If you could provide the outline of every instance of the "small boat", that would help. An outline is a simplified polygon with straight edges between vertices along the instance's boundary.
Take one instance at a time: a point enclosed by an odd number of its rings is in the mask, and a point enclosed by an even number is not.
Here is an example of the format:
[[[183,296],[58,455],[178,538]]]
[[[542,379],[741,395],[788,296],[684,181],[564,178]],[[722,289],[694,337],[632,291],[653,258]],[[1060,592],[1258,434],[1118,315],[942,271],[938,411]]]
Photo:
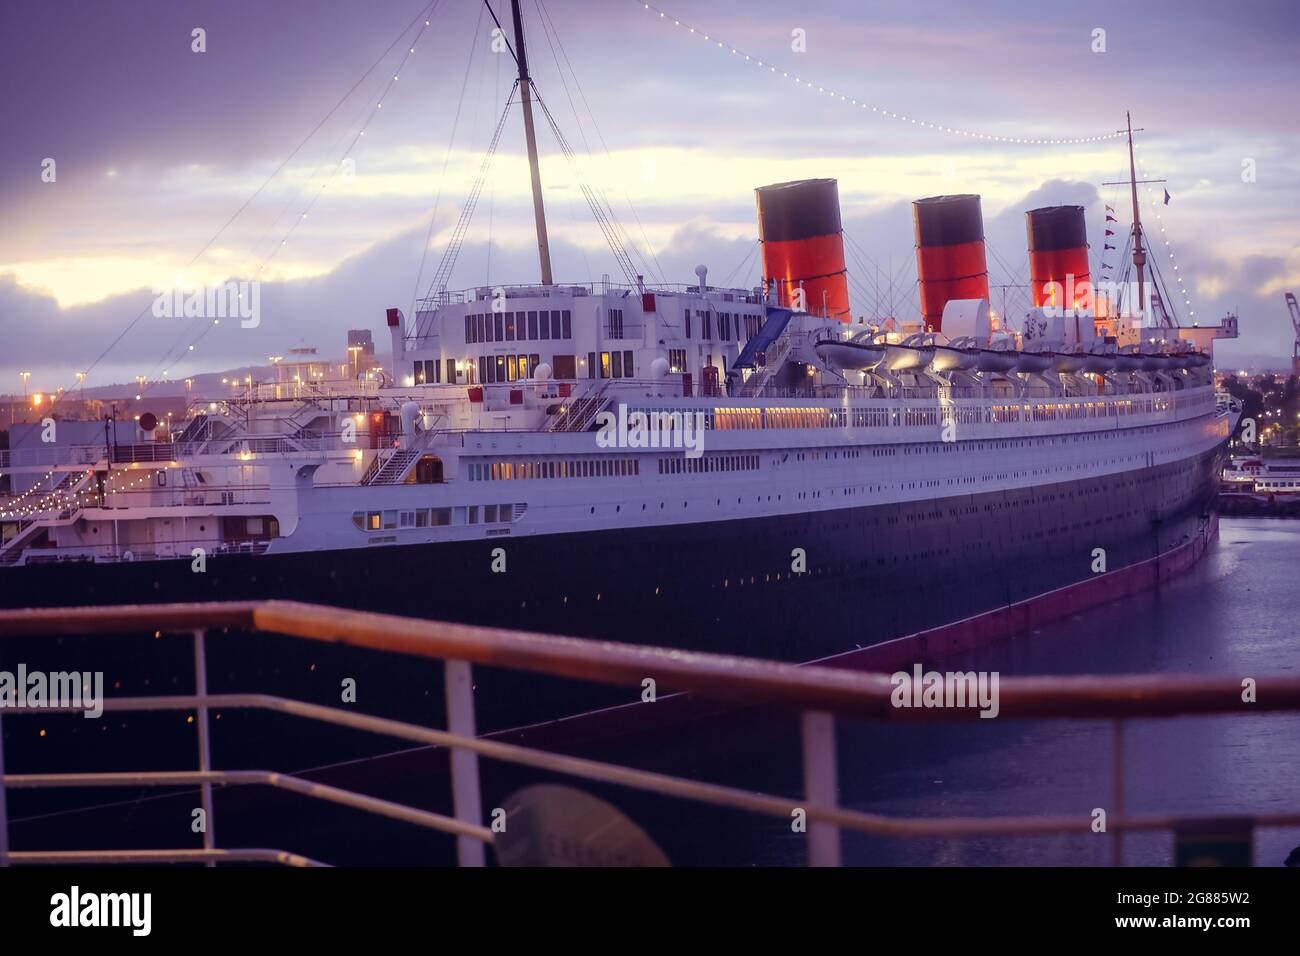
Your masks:
[[[1070,352],[1052,352],[1052,371],[1063,374],[1070,374],[1084,370],[1087,357],[1085,353],[1074,351]]]
[[[1095,374],[1106,374],[1116,370],[1116,354],[1102,347],[1083,354],[1083,371]]]
[[[855,340],[846,341],[830,340],[818,340],[814,346],[815,353],[827,366],[840,370],[854,370],[869,371],[877,367],[885,356],[887,350],[885,345],[867,340],[863,341]]]
[[[886,353],[882,364],[885,369],[892,372],[916,370],[929,366],[934,357],[935,347],[932,342],[927,343],[925,334],[918,333],[907,338],[899,345],[890,344],[886,346]]]
[[[1115,371],[1129,373],[1142,370],[1143,364],[1143,357],[1139,352],[1121,350],[1115,354]]]
[[[1015,367],[1019,353],[1010,349],[979,348],[972,350],[974,362],[971,368],[983,372],[1005,372],[1010,371]]]
[[[1019,352],[1014,365],[1015,372],[1040,373],[1048,370],[1053,366],[1054,358],[1054,353],[1048,352]]]
[[[934,349],[934,357],[931,363],[931,370],[939,373],[957,370],[967,370],[975,367],[977,349],[959,346],[953,343],[946,344],[935,344]]]

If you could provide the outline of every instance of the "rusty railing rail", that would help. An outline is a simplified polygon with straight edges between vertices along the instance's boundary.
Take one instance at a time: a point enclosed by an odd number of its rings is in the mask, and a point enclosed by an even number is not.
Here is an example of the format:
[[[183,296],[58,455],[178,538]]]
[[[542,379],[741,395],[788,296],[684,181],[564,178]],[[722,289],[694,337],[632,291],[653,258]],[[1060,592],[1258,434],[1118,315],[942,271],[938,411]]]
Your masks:
[[[976,708],[895,708],[888,675],[414,619],[291,602],[269,601],[0,611],[0,637],[60,634],[108,635],[148,630],[193,635],[196,694],[103,699],[104,711],[195,710],[198,724],[198,771],[7,774],[0,738],[0,864],[218,862],[255,861],[307,867],[321,863],[284,850],[217,848],[212,786],[264,785],[455,835],[460,865],[482,866],[493,833],[483,825],[477,759],[481,757],[788,820],[796,807],[807,813],[811,865],[839,865],[841,829],[888,836],[1029,835],[1086,831],[1091,816],[899,818],[844,809],[836,803],[835,716],[892,721],[947,721],[979,717]],[[801,714],[804,792],[800,798],[759,793],[476,737],[471,668],[476,664],[640,688],[647,677],[663,688],[736,703],[784,708]],[[447,731],[269,695],[207,693],[204,637],[211,628],[249,629],[445,661]],[[450,817],[285,774],[260,770],[212,770],[208,712],[213,708],[266,710],[449,749],[454,816]],[[1195,714],[1300,711],[1300,676],[1259,678],[1254,702],[1244,703],[1239,679],[1229,676],[1085,676],[1000,678],[999,715],[1010,719],[1065,718],[1114,720],[1114,815],[1107,821],[1115,864],[1121,863],[1124,832],[1169,830],[1205,817],[1124,816],[1123,733],[1126,719]],[[5,789],[112,787],[116,786],[199,787],[208,825],[202,850],[9,851]],[[1254,827],[1300,826],[1300,811],[1252,814]],[[74,711],[74,707],[8,711],[11,715]]]

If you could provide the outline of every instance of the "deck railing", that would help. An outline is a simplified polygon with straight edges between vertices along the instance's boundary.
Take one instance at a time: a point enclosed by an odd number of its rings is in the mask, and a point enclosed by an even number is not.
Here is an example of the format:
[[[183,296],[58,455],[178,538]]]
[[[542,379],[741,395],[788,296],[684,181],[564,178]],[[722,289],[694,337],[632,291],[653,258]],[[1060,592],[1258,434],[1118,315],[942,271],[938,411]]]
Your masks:
[[[478,763],[480,757],[787,820],[800,808],[808,819],[808,862],[813,865],[839,865],[841,830],[899,837],[1088,833],[1092,818],[1079,816],[903,818],[860,812],[837,805],[835,717],[892,721],[978,719],[973,708],[899,708],[892,705],[892,681],[881,674],[427,621],[285,601],[0,611],[0,639],[21,635],[118,634],[144,631],[192,635],[195,694],[105,698],[105,712],[195,710],[198,730],[196,771],[8,774],[0,746],[0,864],[263,862],[302,866],[318,862],[281,849],[217,847],[212,787],[258,784],[349,807],[456,836],[459,864],[481,866],[494,833],[482,823]],[[663,688],[743,705],[781,708],[801,714],[804,794],[796,798],[737,789],[477,737],[471,669],[476,664],[639,688],[647,677]],[[269,695],[208,693],[204,635],[212,628],[240,628],[444,661],[448,728],[442,730]],[[290,775],[264,770],[214,770],[211,766],[209,712],[212,708],[265,710],[450,750],[453,816],[422,810]],[[1196,714],[1258,713],[1300,710],[1300,676],[1260,677],[1253,702],[1244,702],[1241,683],[1233,676],[1002,677],[999,686],[999,714],[1006,719],[1053,718],[1110,719],[1114,728],[1112,813],[1106,823],[1115,865],[1121,863],[1124,834],[1206,824],[1205,816],[1129,815],[1124,811],[1124,727],[1130,719]],[[5,807],[6,789],[119,787],[198,787],[207,819],[203,849],[10,851]],[[1249,824],[1256,828],[1300,825],[1300,810],[1251,814]],[[13,710],[0,708],[3,719],[73,707]]]

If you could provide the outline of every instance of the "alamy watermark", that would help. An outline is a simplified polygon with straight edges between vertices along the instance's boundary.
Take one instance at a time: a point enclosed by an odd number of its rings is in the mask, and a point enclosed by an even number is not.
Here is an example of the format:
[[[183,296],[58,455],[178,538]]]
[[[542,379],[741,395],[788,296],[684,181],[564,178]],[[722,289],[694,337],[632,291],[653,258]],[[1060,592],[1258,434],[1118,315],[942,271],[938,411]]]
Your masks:
[[[231,280],[217,285],[165,289],[156,287],[152,290],[155,297],[151,313],[158,318],[205,318],[217,320],[225,318],[239,318],[242,328],[257,328],[260,324],[260,281]]]
[[[891,675],[891,704],[897,708],[979,708],[981,718],[997,718],[999,711],[999,672],[923,672],[922,664],[916,663],[911,673],[900,671]]]
[[[103,715],[103,672],[53,671],[29,671],[26,665],[19,663],[16,672],[0,670],[0,708],[29,709],[67,708],[84,711],[83,717],[94,719]]]
[[[660,411],[629,411],[625,404],[619,403],[618,412],[604,411],[595,418],[599,427],[595,437],[599,448],[673,448],[684,449],[687,458],[700,458],[704,451],[705,417],[704,412]]]

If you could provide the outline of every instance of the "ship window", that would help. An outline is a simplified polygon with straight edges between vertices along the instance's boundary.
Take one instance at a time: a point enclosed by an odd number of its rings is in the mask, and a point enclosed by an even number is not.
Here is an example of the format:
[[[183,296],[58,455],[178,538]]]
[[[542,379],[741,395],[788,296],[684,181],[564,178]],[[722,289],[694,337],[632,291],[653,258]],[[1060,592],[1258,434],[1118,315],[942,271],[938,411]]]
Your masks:
[[[712,328],[711,313],[707,311],[700,313],[701,317],[702,335],[703,339],[712,339]]]
[[[508,311],[505,315],[505,341],[514,341],[516,329],[515,324],[516,313]]]
[[[432,523],[433,526],[446,526],[451,524],[451,509],[447,508],[433,509],[431,513]]]
[[[602,352],[600,355],[600,376],[603,380],[609,378],[611,374],[611,361],[609,352]]]
[[[472,316],[467,313],[465,317],[465,342],[468,343],[472,342]]]
[[[539,338],[545,340],[549,340],[551,336],[550,333],[550,312],[544,310],[539,313]]]
[[[562,338],[567,339],[572,338],[571,323],[571,310],[562,310]]]
[[[528,318],[527,325],[527,334],[526,338],[530,340],[536,340],[538,337],[538,313],[535,311],[529,311],[527,314]]]
[[[415,524],[415,513],[412,511],[406,510],[408,511],[401,511],[399,515],[399,526],[403,528],[413,527]]]
[[[495,523],[497,520],[497,505],[483,505],[484,523]]]
[[[367,515],[367,525],[370,530],[380,530],[381,526],[381,516],[379,512],[369,512]]]
[[[633,351],[626,349],[623,353],[623,373],[625,377],[634,377],[633,364]]]
[[[504,340],[504,317],[502,313],[494,313],[493,320],[494,340],[499,342]]]
[[[397,527],[397,514],[396,510],[383,511],[383,530],[392,529]]]
[[[684,309],[684,334],[687,339],[691,338],[692,329],[691,326],[691,314],[689,309]]]
[[[528,374],[531,379],[535,374],[536,370],[540,364],[540,355],[535,353],[528,355]]]
[[[429,511],[422,509],[414,513],[415,522],[414,523],[416,528],[423,528],[428,526],[429,522]]]
[[[355,527],[359,530],[365,530],[365,512],[354,512],[352,516],[352,521]]]
[[[596,378],[596,352],[589,352],[587,359],[587,378]]]
[[[416,361],[414,364],[414,380],[416,385],[421,385],[425,384],[425,369],[424,362],[420,361]]]
[[[517,379],[517,360],[515,355],[506,356],[506,363],[507,381],[512,382]]]
[[[563,355],[553,354],[552,359],[553,377],[557,379],[576,379],[576,373],[575,356],[571,355]]]
[[[454,384],[457,378],[456,363],[454,359],[446,359],[446,381],[450,384]]]
[[[686,350],[682,349],[671,349],[669,352],[669,358],[670,372],[675,373],[684,373],[686,370]]]
[[[612,377],[619,378],[623,377],[622,358],[622,353],[617,351],[610,354],[611,364],[611,373]]]
[[[505,357],[499,355],[495,357],[495,364],[496,382],[506,382]]]
[[[477,524],[479,521],[479,506],[468,506],[468,514],[467,523],[472,524]]]

